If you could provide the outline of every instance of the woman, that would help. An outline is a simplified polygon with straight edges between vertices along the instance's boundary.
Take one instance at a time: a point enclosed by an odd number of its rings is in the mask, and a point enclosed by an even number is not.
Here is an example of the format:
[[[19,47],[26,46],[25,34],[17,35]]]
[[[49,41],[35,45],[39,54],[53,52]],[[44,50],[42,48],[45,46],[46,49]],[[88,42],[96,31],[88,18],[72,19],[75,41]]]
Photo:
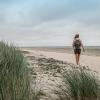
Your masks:
[[[77,66],[79,64],[79,60],[81,52],[81,46],[83,49],[83,51],[85,51],[81,40],[79,38],[79,34],[76,34],[73,41],[73,46],[75,55]]]

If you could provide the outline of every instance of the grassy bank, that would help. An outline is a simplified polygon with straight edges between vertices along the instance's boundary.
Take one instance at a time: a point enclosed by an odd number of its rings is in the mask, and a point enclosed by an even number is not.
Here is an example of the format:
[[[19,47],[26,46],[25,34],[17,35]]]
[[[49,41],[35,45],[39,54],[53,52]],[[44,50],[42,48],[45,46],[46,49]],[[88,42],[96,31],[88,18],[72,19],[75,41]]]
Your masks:
[[[79,69],[73,69],[69,71],[67,71],[62,74],[63,78],[63,84],[57,86],[58,90],[54,92],[59,96],[60,100],[66,100],[67,97],[67,100],[99,100],[100,98],[100,82],[97,77],[96,75],[97,73],[89,71],[85,69],[81,68],[81,65]]]
[[[12,45],[9,45],[3,42],[0,42],[0,100],[31,100],[31,96],[30,81],[29,72],[27,66],[27,64],[24,57],[19,50]]]
[[[90,70],[85,67],[79,66],[77,67],[73,64],[57,60],[56,60],[52,58],[45,58],[37,56],[37,57],[30,55],[30,53],[26,51],[23,52],[21,51],[17,48],[12,45],[9,45],[3,42],[0,42],[0,100],[99,100],[100,98],[100,83],[97,76],[97,73],[94,72]],[[55,84],[58,82],[60,84]],[[29,62],[28,64],[27,62],[28,60]],[[26,52],[26,56],[25,54]],[[24,57],[23,55],[24,53]],[[26,60],[27,57],[27,61]]]

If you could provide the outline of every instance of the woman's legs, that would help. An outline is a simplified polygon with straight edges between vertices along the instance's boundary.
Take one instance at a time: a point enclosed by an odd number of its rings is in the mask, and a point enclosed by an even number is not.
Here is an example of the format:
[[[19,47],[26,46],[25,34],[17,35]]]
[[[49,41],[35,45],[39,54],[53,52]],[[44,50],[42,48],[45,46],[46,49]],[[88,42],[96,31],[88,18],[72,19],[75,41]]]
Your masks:
[[[78,66],[78,54],[75,54],[76,62]]]
[[[77,65],[79,64],[80,54],[75,54],[76,61]]]
[[[78,54],[77,59],[78,64],[79,64],[80,54]]]
[[[81,53],[81,49],[74,49],[75,56],[77,65],[79,64],[80,55]]]

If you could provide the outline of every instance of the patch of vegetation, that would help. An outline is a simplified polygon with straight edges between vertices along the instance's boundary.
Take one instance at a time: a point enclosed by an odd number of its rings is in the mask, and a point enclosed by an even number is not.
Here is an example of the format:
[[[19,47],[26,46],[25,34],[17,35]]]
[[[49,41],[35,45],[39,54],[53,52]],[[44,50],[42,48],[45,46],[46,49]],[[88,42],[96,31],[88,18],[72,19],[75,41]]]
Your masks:
[[[63,74],[63,78],[64,78],[62,85],[57,85],[58,90],[53,91],[58,95],[61,100],[67,100],[65,99],[70,100],[95,100],[100,99],[99,97],[100,93],[100,86],[99,81],[96,77],[95,73],[93,72],[88,71],[83,69],[84,68],[81,68],[77,70],[75,69],[70,70],[72,71],[67,71],[67,72]]]
[[[8,45],[7,43],[1,42],[0,43],[0,100],[38,100],[40,99],[40,95],[42,95],[42,91],[36,91],[35,85],[37,85],[31,82],[34,81],[35,81],[36,77],[37,74],[33,71],[35,70],[33,69],[28,68],[29,65],[20,50],[12,45]],[[31,86],[34,85],[34,87]]]
[[[18,49],[12,45],[9,45],[3,42],[0,42],[0,100],[31,100],[31,95],[30,80],[29,72],[27,66],[26,59],[25,61],[24,57]]]

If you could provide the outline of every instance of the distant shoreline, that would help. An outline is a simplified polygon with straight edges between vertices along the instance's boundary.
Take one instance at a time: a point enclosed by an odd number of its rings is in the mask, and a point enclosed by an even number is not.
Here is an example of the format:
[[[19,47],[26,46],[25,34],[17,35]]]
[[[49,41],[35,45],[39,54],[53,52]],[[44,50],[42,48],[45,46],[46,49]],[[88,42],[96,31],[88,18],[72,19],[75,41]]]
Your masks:
[[[29,49],[39,51],[44,51],[53,52],[62,53],[66,53],[73,54],[74,52],[73,53],[73,48],[70,46],[51,46],[53,47],[47,46],[49,47],[20,47],[23,49]],[[85,52],[82,52],[82,55],[86,55],[95,56],[100,56],[100,46],[85,46]]]
[[[72,46],[21,46],[23,47],[19,46],[22,48],[72,48]],[[87,49],[100,49],[100,46],[83,46]]]

